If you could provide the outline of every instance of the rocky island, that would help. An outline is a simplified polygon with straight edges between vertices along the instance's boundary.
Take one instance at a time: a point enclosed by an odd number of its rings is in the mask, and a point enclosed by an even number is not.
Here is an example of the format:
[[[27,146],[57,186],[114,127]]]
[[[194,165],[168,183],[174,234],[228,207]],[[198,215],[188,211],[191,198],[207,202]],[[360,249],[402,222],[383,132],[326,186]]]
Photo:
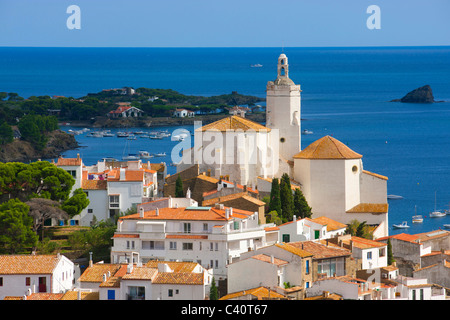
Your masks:
[[[435,101],[431,87],[429,85],[425,85],[425,86],[420,87],[406,94],[403,98],[391,100],[391,102],[417,103],[426,103],[443,102],[441,101]]]

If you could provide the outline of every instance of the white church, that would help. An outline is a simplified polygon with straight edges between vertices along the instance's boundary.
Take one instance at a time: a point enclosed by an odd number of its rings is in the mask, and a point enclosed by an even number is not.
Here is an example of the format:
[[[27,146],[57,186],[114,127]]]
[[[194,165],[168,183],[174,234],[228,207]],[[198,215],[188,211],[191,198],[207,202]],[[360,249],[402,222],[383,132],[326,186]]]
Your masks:
[[[267,82],[266,121],[265,126],[240,116],[234,115],[195,129],[193,148],[183,150],[182,160],[177,166],[177,173],[197,163],[201,172],[211,172],[211,176],[218,178],[227,176],[228,180],[262,189],[269,187],[271,178],[280,178],[283,173],[288,173],[293,183],[299,185],[315,216],[325,216],[345,224],[355,219],[375,227],[374,238],[388,236],[387,177],[367,171],[363,169],[362,156],[333,137],[325,136],[301,150],[301,92],[300,85],[294,83],[289,77],[288,57],[282,53],[278,59],[276,80]]]

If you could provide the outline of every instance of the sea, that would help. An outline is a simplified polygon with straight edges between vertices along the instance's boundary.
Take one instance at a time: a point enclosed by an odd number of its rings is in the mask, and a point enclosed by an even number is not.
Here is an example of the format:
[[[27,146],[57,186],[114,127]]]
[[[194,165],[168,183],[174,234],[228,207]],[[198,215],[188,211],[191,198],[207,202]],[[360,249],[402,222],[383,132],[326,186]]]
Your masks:
[[[288,57],[290,79],[301,86],[301,108],[302,128],[314,133],[302,136],[302,149],[325,135],[333,136],[363,156],[363,169],[387,176],[388,194],[401,196],[401,199],[389,200],[389,217],[390,235],[404,232],[412,234],[443,229],[445,224],[450,224],[450,215],[440,218],[430,218],[428,214],[436,209],[450,209],[450,47],[407,47],[277,48],[17,48],[1,47],[0,52],[0,91],[17,93],[23,97],[46,95],[59,95],[76,98],[105,89],[125,86],[172,89],[184,94],[208,96],[226,94],[236,91],[242,94],[264,97],[267,81],[274,80],[277,74],[277,58],[283,51]],[[151,158],[150,162],[167,162],[169,173],[175,173],[175,167],[171,166],[171,150],[178,142],[167,139],[155,140],[138,137],[135,141],[115,137],[93,138],[84,133],[76,136],[82,148],[65,152],[63,157],[74,157],[78,152],[86,165],[90,165],[105,157],[121,158],[125,154],[146,150],[152,153],[166,152],[167,156]],[[411,90],[427,84],[431,86],[435,99],[443,103],[421,104],[390,102],[403,96]],[[167,130],[171,132],[181,127],[151,127],[147,128],[127,128],[128,131],[152,131]],[[413,224],[411,218],[416,213],[425,216],[422,224]],[[391,226],[407,220],[410,229],[396,229]],[[64,131],[83,129],[67,125],[62,125]],[[184,126],[186,130],[193,132],[192,126]],[[120,129],[111,129],[112,134]],[[260,63],[262,67],[251,67]]]

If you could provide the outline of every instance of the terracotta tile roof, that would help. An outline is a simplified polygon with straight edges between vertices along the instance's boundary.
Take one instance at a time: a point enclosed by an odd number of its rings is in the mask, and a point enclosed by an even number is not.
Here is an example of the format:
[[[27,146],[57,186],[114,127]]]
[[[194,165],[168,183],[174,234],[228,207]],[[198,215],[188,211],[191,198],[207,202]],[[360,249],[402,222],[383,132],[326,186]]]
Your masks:
[[[387,213],[388,211],[388,204],[386,203],[361,203],[346,211],[348,213]]]
[[[356,247],[360,249],[365,249],[372,248],[385,247],[387,244],[373,240],[352,236],[351,238],[344,240],[341,241],[349,246],[350,242],[351,240],[352,242],[354,247]]]
[[[99,292],[97,291],[89,292],[85,291],[81,291],[81,300],[99,300]],[[70,290],[65,293],[64,293],[62,298],[60,299],[63,300],[78,300],[78,292],[73,290]]]
[[[105,180],[82,180],[81,188],[85,190],[106,190],[107,188],[107,181]]]
[[[285,250],[299,256],[303,258],[312,256],[313,254],[310,252],[305,250],[300,246],[294,245],[297,243],[282,243],[284,242],[275,244],[277,247]]]
[[[299,242],[290,242],[289,244],[294,247],[299,248],[313,255],[313,259],[322,259],[338,257],[347,256],[351,256],[351,252],[350,250],[333,245],[327,245],[311,241],[303,241]]]
[[[273,226],[275,227],[267,227],[263,229],[267,232],[271,232],[280,230],[278,226]]]
[[[126,273],[128,274],[123,275],[122,279],[125,280],[153,280],[158,272],[158,270],[153,268],[143,267],[134,267],[131,273]]]
[[[65,158],[59,157],[56,163],[56,166],[78,166],[82,165],[82,161],[81,158],[77,157],[78,158]]]
[[[113,238],[139,238],[139,235],[137,234],[114,234]]]
[[[277,265],[278,266],[288,264],[288,261],[287,261],[273,257],[273,263],[272,260],[271,256],[269,256],[265,254],[259,254],[254,256],[253,256],[250,258],[265,262]]]
[[[254,288],[228,294],[220,298],[219,300],[227,300],[237,298],[248,295],[250,295],[258,299],[259,300],[271,298],[272,299],[286,299],[286,296],[280,294],[272,290],[269,291],[266,287],[256,287],[258,288]]]
[[[121,268],[121,264],[109,264],[97,263],[86,269],[81,276],[80,276],[78,281],[83,282],[95,282],[102,283],[103,281],[103,275],[108,273],[109,270],[111,276],[114,276],[117,271]]]
[[[230,194],[228,195],[214,198],[206,200],[205,199],[202,203],[203,206],[208,206],[213,205],[216,203],[221,203],[238,199],[242,199],[241,198],[260,206],[264,206],[265,204],[266,203],[253,197],[248,195],[247,192],[241,192],[239,193]]]
[[[144,179],[144,170],[135,170],[125,169],[125,180],[120,180],[120,169],[112,169],[108,174],[107,180],[110,181],[143,181]]]
[[[365,170],[362,171],[362,172],[369,175],[379,178],[383,180],[388,180],[388,177],[378,174]]]
[[[149,260],[146,264],[147,267],[154,268],[158,268],[159,263],[160,264],[166,264],[175,272],[193,272],[193,271],[198,264],[195,262],[191,262],[171,261]]]
[[[226,221],[232,218],[239,218],[243,219],[253,214],[253,212],[242,210],[237,209],[233,208],[233,213],[229,219],[226,219],[225,210],[218,209],[213,207],[181,207],[179,208],[164,208],[158,209],[158,215],[156,215],[156,210],[146,211],[144,213],[144,217],[140,219],[140,213],[138,213],[126,216],[120,217],[119,220],[126,219],[133,219],[156,220],[198,220],[221,221]]]
[[[299,153],[292,158],[296,159],[361,159],[363,156],[355,152],[341,142],[334,138],[329,136],[326,136],[312,143],[307,147]]]
[[[272,130],[260,124],[239,116],[229,116],[231,117],[224,118],[212,123],[206,125],[199,128],[194,131],[198,132],[201,131],[214,130],[224,132],[228,130],[241,130],[245,131],[250,130],[261,131],[265,131],[269,132]]]
[[[170,284],[191,285],[203,285],[204,281],[204,277],[203,273],[179,272],[159,272],[155,278],[151,283],[158,284]]]
[[[0,274],[52,274],[60,258],[57,257],[57,255],[0,255]]]
[[[321,217],[320,217],[312,219],[310,220],[312,221],[319,224],[328,226],[327,227],[327,231],[333,231],[341,229],[346,229],[347,227],[347,225],[336,221],[327,217],[323,216]]]
[[[442,230],[433,230],[435,231],[431,231],[423,233],[416,234],[414,235],[418,237],[418,241],[422,242],[424,241],[431,240],[443,237],[447,237],[450,235],[450,231]]]
[[[166,235],[166,239],[208,239],[208,236],[206,235]]]
[[[390,236],[378,238],[377,241],[381,241],[389,239],[387,238],[395,239],[407,242],[418,244],[420,244],[419,239],[419,237],[415,235],[405,234],[406,233],[401,233],[399,234],[398,234]]]
[[[26,297],[26,300],[61,300],[64,295],[64,293],[32,293]]]

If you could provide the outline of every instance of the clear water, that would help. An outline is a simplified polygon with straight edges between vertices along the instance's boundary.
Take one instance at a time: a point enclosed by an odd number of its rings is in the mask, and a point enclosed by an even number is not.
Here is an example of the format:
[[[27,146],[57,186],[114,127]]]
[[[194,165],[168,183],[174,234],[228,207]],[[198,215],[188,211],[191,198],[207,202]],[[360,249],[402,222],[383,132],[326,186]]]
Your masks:
[[[290,77],[302,87],[302,127],[311,130],[315,134],[302,136],[302,148],[325,135],[332,135],[363,156],[364,169],[388,176],[388,193],[404,196],[403,200],[390,200],[389,225],[407,220],[411,227],[405,232],[416,233],[443,228],[443,223],[450,223],[450,216],[442,218],[429,218],[429,212],[434,211],[436,191],[438,209],[449,209],[450,198],[450,102],[429,105],[394,103],[387,101],[404,96],[409,91],[426,84],[431,85],[436,100],[450,101],[450,47],[412,47],[408,48],[284,48],[289,59]],[[157,88],[170,88],[185,94],[202,95],[226,94],[232,91],[264,97],[266,82],[276,77],[276,63],[280,50],[276,48],[0,48],[0,91],[15,92],[24,97],[35,95],[60,95],[78,97],[107,88],[127,86]],[[63,156],[70,157],[80,153],[87,165],[107,156],[121,158],[123,154],[146,150],[154,153],[166,151],[168,158],[151,158],[152,162],[163,161],[170,163],[170,151],[177,142],[139,138],[131,142],[129,149],[124,138],[88,138],[83,135],[76,137],[85,148],[66,152]],[[418,214],[427,216],[422,224],[412,224],[411,219],[416,205]],[[173,131],[176,127],[148,128]],[[262,68],[250,68],[255,63],[263,64]],[[391,229],[392,234],[406,231]],[[167,172],[174,173],[174,167],[169,167]]]

